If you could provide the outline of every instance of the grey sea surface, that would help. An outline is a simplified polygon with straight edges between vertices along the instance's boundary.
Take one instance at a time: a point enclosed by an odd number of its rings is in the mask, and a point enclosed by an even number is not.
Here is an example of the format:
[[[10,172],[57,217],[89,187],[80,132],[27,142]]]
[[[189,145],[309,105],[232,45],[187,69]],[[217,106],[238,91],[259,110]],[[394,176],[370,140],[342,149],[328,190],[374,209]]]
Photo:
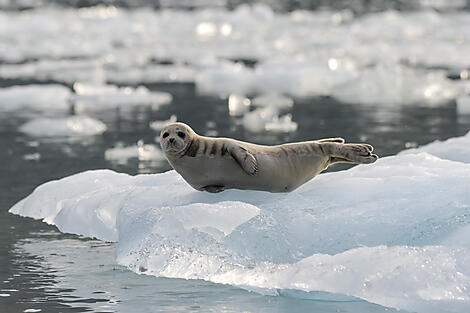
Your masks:
[[[170,169],[169,164],[132,160],[125,164],[115,164],[104,159],[104,152],[118,141],[130,146],[140,140],[151,144],[158,134],[148,126],[151,120],[163,120],[173,113],[201,134],[210,133],[265,144],[272,144],[336,136],[341,136],[352,142],[365,141],[374,145],[376,153],[381,156],[392,155],[408,147],[427,143],[435,139],[443,139],[466,134],[469,117],[457,116],[455,104],[439,108],[393,107],[386,108],[345,105],[328,98],[296,99],[291,114],[299,126],[297,132],[277,135],[261,134],[254,135],[244,130],[237,119],[229,116],[226,101],[215,97],[203,97],[196,95],[193,84],[157,84],[146,86],[152,90],[171,92],[174,96],[174,102],[155,111],[139,108],[124,112],[112,110],[91,115],[105,122],[109,128],[103,135],[76,141],[41,140],[29,137],[19,132],[18,128],[28,117],[9,115],[0,116],[0,233],[0,312],[263,312],[389,312],[394,310],[359,300],[335,301],[318,300],[315,293],[292,291],[279,291],[278,295],[266,295],[234,287],[195,280],[168,279],[136,274],[116,264],[114,258],[115,244],[61,233],[54,227],[37,220],[15,216],[7,212],[10,207],[33,191],[35,187],[45,182],[90,169],[108,168],[130,174],[163,172]],[[31,160],[24,156],[39,152],[40,158]],[[348,166],[337,166],[330,170],[342,170]],[[7,86],[13,82],[2,81],[2,85]]]

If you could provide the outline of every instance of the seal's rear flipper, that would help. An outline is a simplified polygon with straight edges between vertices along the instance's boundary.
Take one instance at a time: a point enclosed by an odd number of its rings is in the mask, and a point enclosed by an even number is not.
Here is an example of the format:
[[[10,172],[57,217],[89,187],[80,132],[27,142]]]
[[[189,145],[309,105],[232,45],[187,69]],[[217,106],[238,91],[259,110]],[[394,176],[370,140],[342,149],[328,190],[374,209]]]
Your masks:
[[[373,148],[370,144],[342,144],[328,143],[324,143],[323,146],[330,154],[330,164],[333,163],[343,162],[352,163],[365,164],[374,163],[378,158],[377,154],[372,154]]]
[[[258,167],[256,159],[251,153],[244,148],[239,146],[235,146],[230,149],[230,152],[232,156],[238,164],[242,167],[245,172],[252,176],[256,175],[257,171],[258,171]]]
[[[338,138],[340,137],[336,138],[329,138],[317,140],[319,142],[323,143],[328,142],[343,143],[346,141],[342,138]]]

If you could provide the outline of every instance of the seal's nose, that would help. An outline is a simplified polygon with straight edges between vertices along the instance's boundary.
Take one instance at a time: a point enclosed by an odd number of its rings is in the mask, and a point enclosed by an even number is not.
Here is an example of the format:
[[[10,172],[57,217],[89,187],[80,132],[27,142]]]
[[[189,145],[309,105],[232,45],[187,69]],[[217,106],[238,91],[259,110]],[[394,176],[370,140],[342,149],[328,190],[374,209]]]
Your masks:
[[[176,138],[170,138],[169,141],[170,143],[174,143],[175,139]]]

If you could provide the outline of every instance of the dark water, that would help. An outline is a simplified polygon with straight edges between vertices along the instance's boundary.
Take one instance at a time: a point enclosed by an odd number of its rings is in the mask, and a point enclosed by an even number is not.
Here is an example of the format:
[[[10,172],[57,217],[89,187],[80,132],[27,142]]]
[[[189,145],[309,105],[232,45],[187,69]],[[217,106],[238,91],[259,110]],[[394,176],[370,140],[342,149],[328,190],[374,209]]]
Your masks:
[[[144,108],[124,112],[116,110],[98,113],[92,116],[105,122],[109,129],[101,136],[72,141],[30,138],[17,131],[18,127],[28,119],[28,115],[0,115],[0,312],[81,312],[179,312],[183,311],[206,312],[384,312],[386,308],[363,302],[329,302],[312,300],[310,294],[294,294],[275,296],[265,296],[237,288],[199,281],[191,281],[140,276],[114,264],[114,245],[58,232],[55,227],[31,219],[14,216],[6,212],[10,207],[28,194],[39,184],[89,169],[108,168],[131,174],[166,171],[170,166],[132,160],[123,166],[104,160],[104,151],[119,142],[129,145],[141,140],[150,144],[158,134],[147,126],[150,121],[167,119],[172,113],[202,134],[216,130],[219,136],[226,136],[259,143],[270,144],[335,136],[341,136],[351,142],[366,141],[375,146],[376,153],[382,156],[395,154],[408,146],[425,144],[433,140],[464,135],[470,127],[470,116],[457,116],[454,103],[442,108],[397,107],[381,108],[340,104],[329,98],[297,99],[291,112],[299,127],[297,133],[273,135],[247,133],[236,119],[229,117],[226,101],[218,98],[197,96],[191,84],[146,85],[152,90],[169,91],[174,95],[173,103],[156,111]],[[25,160],[24,154],[40,153],[40,159],[36,161]],[[3,81],[1,85],[10,85],[9,81]],[[332,170],[338,170],[346,167],[337,167]]]

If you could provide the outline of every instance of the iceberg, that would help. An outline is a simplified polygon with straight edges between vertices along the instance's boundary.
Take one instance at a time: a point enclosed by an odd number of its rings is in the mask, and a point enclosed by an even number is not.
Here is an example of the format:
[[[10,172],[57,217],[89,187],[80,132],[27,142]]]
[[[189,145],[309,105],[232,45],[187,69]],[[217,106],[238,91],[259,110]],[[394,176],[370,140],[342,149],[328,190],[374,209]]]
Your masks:
[[[415,312],[461,312],[470,309],[470,249],[468,245],[470,198],[468,187],[470,164],[441,159],[423,152],[382,158],[373,165],[360,165],[346,171],[322,174],[289,194],[274,194],[256,191],[229,190],[217,195],[195,191],[174,171],[159,174],[131,176],[107,170],[88,171],[40,185],[34,192],[11,208],[10,213],[36,218],[57,226],[60,231],[117,242],[116,261],[139,274],[189,279],[199,279],[236,286],[269,294],[287,294],[292,290],[315,293],[329,299],[359,298],[374,303]]]
[[[41,137],[64,137],[87,136],[99,135],[106,131],[107,128],[105,124],[99,120],[84,116],[68,116],[70,117],[56,118],[36,118],[31,120],[20,126],[19,130],[24,133],[30,136]]]

